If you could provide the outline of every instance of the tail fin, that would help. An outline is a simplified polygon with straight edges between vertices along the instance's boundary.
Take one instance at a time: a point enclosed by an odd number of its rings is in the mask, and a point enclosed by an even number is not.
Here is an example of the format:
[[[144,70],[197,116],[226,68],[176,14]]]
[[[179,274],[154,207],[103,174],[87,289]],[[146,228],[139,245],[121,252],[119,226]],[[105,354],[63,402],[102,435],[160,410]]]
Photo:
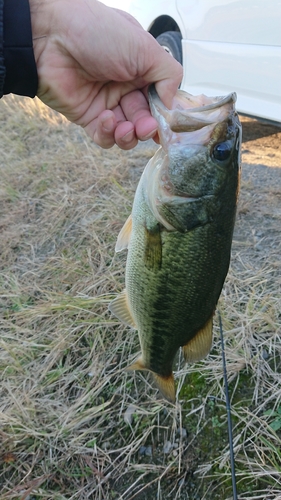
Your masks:
[[[127,368],[127,370],[146,370],[151,372],[158,388],[164,397],[170,402],[174,403],[176,398],[175,395],[175,389],[174,378],[173,373],[165,377],[157,374],[146,367],[143,361],[141,356],[136,361]]]
[[[176,396],[175,389],[174,377],[172,371],[171,373],[168,377],[164,377],[152,372],[154,380],[155,380],[157,386],[162,394],[166,399],[172,403],[175,403]]]

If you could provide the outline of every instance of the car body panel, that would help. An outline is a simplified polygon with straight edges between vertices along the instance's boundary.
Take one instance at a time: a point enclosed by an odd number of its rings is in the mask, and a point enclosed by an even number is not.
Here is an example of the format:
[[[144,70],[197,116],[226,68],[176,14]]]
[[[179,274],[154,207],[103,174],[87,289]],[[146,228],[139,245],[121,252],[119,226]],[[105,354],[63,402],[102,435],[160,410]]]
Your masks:
[[[192,94],[221,95],[234,91],[238,94],[237,109],[242,113],[270,120],[281,122],[281,0],[157,0],[153,2],[146,0],[134,0],[131,4],[129,11],[135,16],[146,30],[151,31],[157,19],[159,25],[161,16],[168,16],[175,21],[183,37],[182,41],[184,76],[181,87]]]
[[[133,0],[130,4],[129,9],[129,13],[135,17],[139,22],[145,30],[150,31],[152,26],[157,18],[161,16],[169,16],[175,20],[180,26],[181,31],[185,29],[175,1],[167,0],[144,0],[143,2],[139,0]]]
[[[224,95],[234,90],[237,94],[237,109],[245,114],[281,122],[281,64],[281,48],[277,47],[271,48],[264,46],[233,44],[227,44],[216,42],[198,42],[182,40],[183,60],[188,60],[188,66],[184,66],[184,77],[182,83],[182,88],[195,95],[203,93],[207,95]]]
[[[272,0],[202,0],[198,1],[184,0],[177,0],[176,3],[178,12],[185,27],[184,38],[201,41],[220,42],[277,46],[281,46],[281,2]]]

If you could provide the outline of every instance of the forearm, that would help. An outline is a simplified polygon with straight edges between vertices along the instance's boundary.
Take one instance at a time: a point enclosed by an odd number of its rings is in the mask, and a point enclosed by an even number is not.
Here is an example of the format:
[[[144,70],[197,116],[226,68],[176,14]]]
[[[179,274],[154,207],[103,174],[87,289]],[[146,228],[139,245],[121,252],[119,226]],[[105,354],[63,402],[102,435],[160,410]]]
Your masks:
[[[36,65],[33,50],[32,35],[30,15],[29,4],[28,0],[0,0],[0,21],[1,25],[0,56],[0,97],[4,94],[13,93],[33,97],[37,94],[38,81]]]

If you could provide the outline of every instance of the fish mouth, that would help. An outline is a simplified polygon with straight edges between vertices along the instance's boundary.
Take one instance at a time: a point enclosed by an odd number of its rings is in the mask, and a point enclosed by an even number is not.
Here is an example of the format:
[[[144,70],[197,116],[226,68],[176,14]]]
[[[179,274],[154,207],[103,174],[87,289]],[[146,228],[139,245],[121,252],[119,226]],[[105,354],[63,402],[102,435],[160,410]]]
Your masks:
[[[209,97],[203,94],[195,96],[184,91],[178,90],[173,103],[172,112],[180,103],[177,101],[181,101],[183,106],[190,111],[207,110],[214,109],[223,105],[229,102],[235,103],[237,99],[236,92],[232,92],[226,96]],[[148,90],[149,102],[151,106],[151,101],[160,101],[161,105],[165,107],[162,102],[156,90],[155,84],[151,84]]]
[[[212,132],[213,128],[219,123],[225,121],[234,110],[234,105],[237,98],[236,92],[232,92],[226,96],[208,97],[204,95],[194,96],[186,92],[179,90],[173,101],[172,109],[166,108],[159,97],[154,84],[149,87],[148,92],[149,102],[152,114],[158,122],[159,126],[159,132],[163,137],[165,143],[168,140],[172,140],[172,133],[180,134],[186,132],[194,132],[199,131],[203,128],[208,127],[210,128],[204,132]],[[205,134],[206,138],[203,139],[205,143],[210,137],[210,133]]]

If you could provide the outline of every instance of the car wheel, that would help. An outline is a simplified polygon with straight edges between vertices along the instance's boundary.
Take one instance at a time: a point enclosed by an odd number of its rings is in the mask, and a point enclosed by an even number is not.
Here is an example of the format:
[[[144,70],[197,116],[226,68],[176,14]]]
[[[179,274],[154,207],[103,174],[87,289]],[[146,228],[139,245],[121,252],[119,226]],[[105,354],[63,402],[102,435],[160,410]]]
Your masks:
[[[182,64],[182,46],[181,42],[182,38],[180,32],[172,31],[167,31],[158,36],[156,39],[161,46],[169,53],[179,62]]]

